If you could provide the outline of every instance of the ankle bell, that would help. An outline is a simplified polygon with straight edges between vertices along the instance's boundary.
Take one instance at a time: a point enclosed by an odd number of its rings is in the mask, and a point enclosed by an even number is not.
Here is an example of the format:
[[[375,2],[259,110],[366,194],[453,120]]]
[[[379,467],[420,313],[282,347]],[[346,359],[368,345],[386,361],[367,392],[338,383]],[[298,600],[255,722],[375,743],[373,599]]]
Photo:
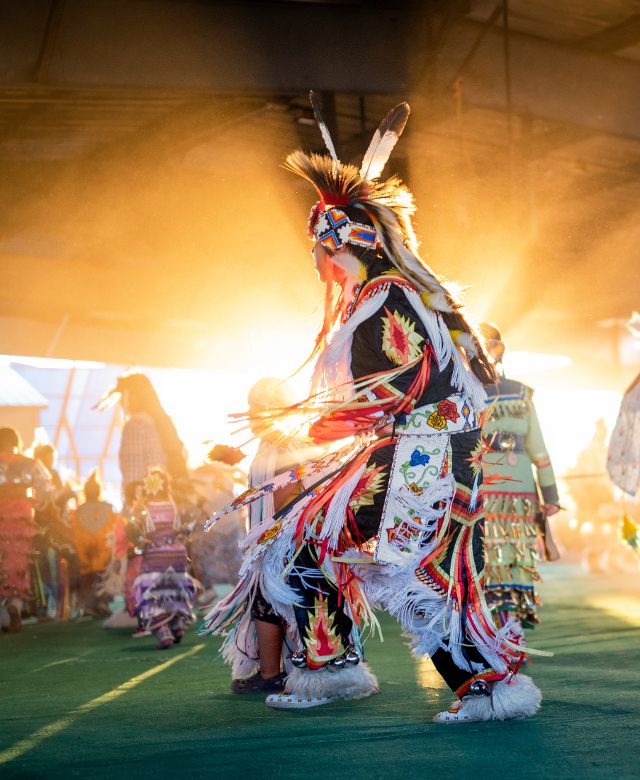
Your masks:
[[[489,685],[486,681],[482,680],[476,680],[472,682],[464,698],[467,696],[491,696],[491,689]]]
[[[307,668],[306,651],[301,650],[294,652],[291,656],[291,662],[294,667],[299,668]]]

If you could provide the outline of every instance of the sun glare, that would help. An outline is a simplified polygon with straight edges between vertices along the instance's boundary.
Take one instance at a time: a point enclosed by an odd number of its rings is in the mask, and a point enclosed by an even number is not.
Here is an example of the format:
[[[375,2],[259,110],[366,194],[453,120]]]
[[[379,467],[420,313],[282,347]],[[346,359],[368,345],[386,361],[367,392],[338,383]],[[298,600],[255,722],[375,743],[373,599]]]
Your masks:
[[[247,394],[257,379],[268,376],[287,380],[297,401],[308,397],[311,367],[307,366],[294,376],[290,376],[306,358],[313,337],[293,322],[278,328],[264,328],[251,333],[251,349],[246,360],[247,368],[243,371],[227,369],[201,371],[188,369],[152,370],[149,373],[168,414],[172,417],[189,453],[191,464],[196,465],[201,462],[213,442],[222,442],[239,446],[253,436],[244,423],[230,421],[229,414],[247,411]],[[252,454],[256,444],[245,448],[247,454]]]
[[[634,596],[617,593],[613,595],[592,596],[587,602],[592,606],[635,627],[640,627],[640,599]]]

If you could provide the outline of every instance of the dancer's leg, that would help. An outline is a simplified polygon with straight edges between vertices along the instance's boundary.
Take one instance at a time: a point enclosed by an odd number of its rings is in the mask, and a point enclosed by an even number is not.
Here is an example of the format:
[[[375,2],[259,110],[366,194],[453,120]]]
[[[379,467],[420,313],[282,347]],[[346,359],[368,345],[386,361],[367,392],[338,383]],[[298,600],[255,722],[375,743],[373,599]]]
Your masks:
[[[287,677],[285,693],[267,697],[267,706],[279,709],[308,708],[331,702],[338,698],[353,699],[365,697],[377,692],[377,682],[359,654],[351,647],[350,638],[352,623],[344,608],[344,601],[340,599],[337,587],[327,580],[320,567],[314,550],[306,545],[298,555],[288,582],[289,586],[296,592],[298,602],[294,607],[299,633],[304,646],[292,656],[293,672]]]
[[[231,688],[234,693],[274,693],[283,690],[285,675],[281,670],[283,645],[284,641],[284,622],[275,612],[259,589],[251,607],[253,623],[255,629],[258,661],[259,667],[257,672],[249,677],[232,679]]]
[[[256,619],[255,626],[257,637],[259,660],[259,673],[265,679],[273,678],[281,673],[281,664],[284,633],[281,620],[277,623]]]

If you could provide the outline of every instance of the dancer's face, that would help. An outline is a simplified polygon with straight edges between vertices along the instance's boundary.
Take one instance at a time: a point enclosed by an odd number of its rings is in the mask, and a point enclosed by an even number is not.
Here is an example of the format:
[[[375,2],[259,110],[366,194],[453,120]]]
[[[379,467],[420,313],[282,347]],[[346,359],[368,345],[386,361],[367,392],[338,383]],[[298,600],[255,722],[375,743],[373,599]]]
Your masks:
[[[267,404],[253,405],[249,404],[249,426],[254,437],[267,441],[278,439],[281,435],[281,431],[278,431],[274,425],[270,421],[268,417],[269,408]]]
[[[318,240],[314,246],[312,251],[315,267],[320,281],[324,283],[333,282],[344,286],[347,282],[349,275],[345,269],[354,263],[357,268],[357,260],[344,248],[340,249],[335,255],[330,254]],[[351,264],[348,259],[353,259]]]
[[[504,343],[502,341],[493,339],[489,339],[486,343],[487,350],[489,354],[495,363],[499,363],[503,361],[502,360],[504,355],[505,349]]]
[[[328,282],[335,281],[335,267],[328,252],[319,241],[315,243],[312,252],[316,271],[321,282],[325,283]]]

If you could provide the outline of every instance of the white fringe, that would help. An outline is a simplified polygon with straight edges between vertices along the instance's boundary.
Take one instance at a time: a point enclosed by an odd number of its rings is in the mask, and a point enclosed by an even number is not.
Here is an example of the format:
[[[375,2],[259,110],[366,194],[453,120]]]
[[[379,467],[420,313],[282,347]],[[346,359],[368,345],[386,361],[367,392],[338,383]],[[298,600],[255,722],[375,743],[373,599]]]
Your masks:
[[[343,385],[340,389],[341,394],[348,398],[353,392],[346,383],[353,381],[350,364],[351,358],[351,349],[353,333],[359,325],[368,319],[380,309],[388,296],[389,290],[383,289],[359,306],[351,317],[331,335],[328,344],[318,358],[315,366],[311,384],[312,394],[324,389],[332,388]]]
[[[431,655],[439,648],[448,649],[455,664],[460,668],[473,673],[479,672],[484,668],[483,664],[468,661],[461,650],[466,639],[463,629],[461,613],[453,608],[453,601],[446,595],[441,594],[419,580],[414,574],[422,559],[434,549],[438,541],[434,535],[429,545],[425,546],[401,567],[389,564],[384,566],[358,566],[358,574],[363,580],[366,596],[375,607],[383,609],[396,618],[404,630],[411,636],[414,656]],[[507,672],[507,666],[501,654],[504,640],[513,638],[511,628],[507,626],[496,632],[495,638],[482,634],[467,622],[470,637],[488,664],[498,672]],[[452,478],[449,474],[449,481],[439,480],[433,487],[437,487],[441,498],[433,500],[450,499],[452,492]],[[427,498],[431,501],[434,494],[429,490]]]
[[[434,717],[434,722],[441,723],[481,722],[491,721],[520,720],[533,715],[539,710],[541,704],[542,696],[540,691],[529,677],[521,675],[509,676],[491,685],[491,696],[484,695],[464,696],[461,703],[455,701],[451,708],[457,708],[455,715],[445,712],[440,713]]]
[[[347,482],[339,488],[329,504],[319,537],[322,541],[328,537],[333,548],[337,545],[340,534],[344,527],[347,508],[352,495],[365,469],[367,464],[363,464]]]
[[[324,668],[316,671],[294,668],[286,680],[286,692],[303,697],[334,697],[353,700],[367,697],[379,691],[377,679],[366,663],[362,662],[355,666],[351,666],[336,670],[330,668]]]
[[[401,490],[394,490],[390,486],[391,495],[389,496],[408,508],[414,510],[421,519],[429,521],[438,519],[444,514],[444,510],[435,506],[441,501],[446,502],[447,507],[452,500],[455,489],[455,480],[453,474],[449,473],[443,477],[438,478],[420,494],[416,494],[407,489]],[[423,558],[428,553],[429,548],[425,547],[421,550]]]
[[[252,601],[255,595],[256,585],[257,580],[255,576],[245,574],[239,581],[235,587],[227,596],[215,603],[203,619],[203,627],[199,632],[201,636],[222,634],[228,626],[227,622],[241,604]]]
[[[288,518],[276,538],[267,549],[262,558],[261,562],[256,562],[260,588],[264,597],[271,605],[277,614],[281,616],[288,622],[295,620],[293,605],[298,604],[300,597],[285,581],[288,571],[284,563],[292,558],[294,547],[295,522]]]
[[[200,636],[215,635],[226,635],[221,648],[221,653],[224,661],[231,666],[233,678],[238,679],[249,677],[257,671],[259,666],[257,638],[251,609],[260,577],[260,569],[243,578],[228,596],[218,602],[204,618],[202,629],[198,632]],[[286,621],[286,630],[289,647],[297,647],[302,645],[299,635],[292,606],[286,604],[286,609],[282,610],[282,605],[278,605],[279,609],[274,606],[274,610]],[[229,632],[229,622],[236,612],[235,608],[242,608],[242,612]]]
[[[274,546],[287,548],[292,544],[293,534],[299,516],[313,498],[311,494],[297,501],[295,506],[287,514],[285,518],[280,520],[282,527],[278,532],[277,539],[258,550],[255,549],[257,540],[268,530],[275,526],[277,522],[272,519],[268,521],[266,520],[259,526],[251,530],[241,544],[241,549],[246,553],[240,568],[240,577],[254,570],[254,562],[257,558],[262,557]]]
[[[419,294],[415,291],[402,288],[409,303],[419,317],[426,331],[433,348],[439,368],[443,370],[449,362],[455,348],[450,334],[440,315],[425,306]]]
[[[251,614],[251,604],[248,604],[244,612],[233,629],[223,642],[221,653],[224,661],[231,666],[233,679],[242,679],[252,676],[259,668],[258,648],[254,621]]]
[[[513,677],[509,676],[495,684],[492,691],[493,720],[522,719],[533,715],[540,709],[542,698],[541,692],[529,677],[520,674]]]
[[[453,354],[453,365],[452,382],[454,386],[467,395],[474,409],[479,413],[484,410],[486,401],[486,393],[482,384],[476,375],[470,370],[465,357],[461,349],[455,348]]]
[[[250,465],[248,484],[252,486],[259,485],[273,478],[275,474],[276,465],[279,452],[278,448],[262,440],[255,457]],[[249,529],[253,529],[261,525],[265,520],[272,519],[274,514],[274,500],[273,493],[268,493],[262,497],[248,504]]]
[[[442,319],[441,315],[426,307],[418,292],[404,289],[405,296],[418,315],[433,346],[439,368],[443,370],[447,365],[449,360],[453,360],[452,384],[460,391],[465,393],[469,398],[474,409],[480,412],[484,410],[486,395],[481,382],[469,368],[461,349],[455,345],[450,333]]]

